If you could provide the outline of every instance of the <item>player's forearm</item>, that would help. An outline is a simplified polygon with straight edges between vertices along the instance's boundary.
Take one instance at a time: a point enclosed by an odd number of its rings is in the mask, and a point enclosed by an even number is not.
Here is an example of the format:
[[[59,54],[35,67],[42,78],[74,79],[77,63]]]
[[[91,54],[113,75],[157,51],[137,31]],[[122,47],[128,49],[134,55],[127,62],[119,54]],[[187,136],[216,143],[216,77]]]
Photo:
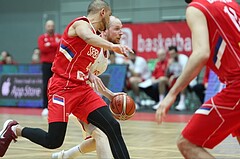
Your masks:
[[[114,44],[110,42],[106,40],[105,40],[97,35],[93,34],[89,35],[86,35],[84,38],[85,42],[91,45],[98,47],[103,48],[107,50],[112,50],[112,45]]]
[[[107,98],[111,101],[114,95],[114,93],[112,91],[107,88],[104,90],[103,90],[99,88],[98,92]]]
[[[104,48],[104,49],[108,50],[112,50],[113,44],[114,43],[112,43],[93,33],[92,28],[89,23],[88,23],[85,21],[76,21],[69,29],[68,35],[71,36],[78,36],[82,39],[87,43],[96,47]]]

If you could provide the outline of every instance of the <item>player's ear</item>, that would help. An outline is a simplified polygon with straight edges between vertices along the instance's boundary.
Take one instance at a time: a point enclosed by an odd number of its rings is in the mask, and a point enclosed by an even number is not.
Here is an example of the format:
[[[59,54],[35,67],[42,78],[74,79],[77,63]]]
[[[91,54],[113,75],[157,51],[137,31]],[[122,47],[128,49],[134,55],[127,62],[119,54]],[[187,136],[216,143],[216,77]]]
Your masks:
[[[105,9],[103,7],[100,11],[100,14],[103,18],[105,14]]]

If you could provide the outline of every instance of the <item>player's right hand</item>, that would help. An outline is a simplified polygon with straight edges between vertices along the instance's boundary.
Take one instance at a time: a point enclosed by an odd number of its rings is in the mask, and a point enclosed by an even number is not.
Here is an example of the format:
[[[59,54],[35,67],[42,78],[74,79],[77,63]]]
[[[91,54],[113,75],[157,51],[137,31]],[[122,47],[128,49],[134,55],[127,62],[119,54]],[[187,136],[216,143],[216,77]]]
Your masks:
[[[169,94],[160,102],[160,103],[155,115],[156,120],[158,124],[161,124],[166,117],[167,114],[170,108],[174,102],[176,98],[176,96]]]
[[[89,80],[91,83],[91,87],[97,91],[106,91],[107,88],[106,87],[103,83],[101,79],[97,76],[91,73],[89,73]]]
[[[124,55],[125,57],[129,57],[128,56],[129,51],[130,53],[134,53],[133,50],[128,47],[129,46],[118,44],[114,44],[111,46],[111,50],[117,53]]]

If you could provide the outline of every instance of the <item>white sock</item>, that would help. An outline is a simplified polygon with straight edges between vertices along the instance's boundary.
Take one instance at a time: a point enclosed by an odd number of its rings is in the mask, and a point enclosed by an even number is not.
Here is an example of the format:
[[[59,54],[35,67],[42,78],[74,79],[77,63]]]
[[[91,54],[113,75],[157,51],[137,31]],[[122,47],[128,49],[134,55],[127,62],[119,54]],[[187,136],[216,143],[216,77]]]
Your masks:
[[[71,148],[71,149],[64,151],[64,158],[69,158],[73,159],[82,154],[79,148],[80,145],[78,145],[76,146]]]

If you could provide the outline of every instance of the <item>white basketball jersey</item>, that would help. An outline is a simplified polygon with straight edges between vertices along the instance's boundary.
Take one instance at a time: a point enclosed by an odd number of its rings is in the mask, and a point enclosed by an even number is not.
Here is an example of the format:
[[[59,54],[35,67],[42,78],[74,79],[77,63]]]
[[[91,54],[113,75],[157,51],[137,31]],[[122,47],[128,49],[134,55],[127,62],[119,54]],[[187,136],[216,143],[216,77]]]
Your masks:
[[[98,57],[95,61],[91,66],[90,69],[91,73],[92,73],[97,76],[101,75],[102,73],[106,71],[108,64],[109,53],[108,49],[107,51],[104,51],[102,48],[101,50]]]

